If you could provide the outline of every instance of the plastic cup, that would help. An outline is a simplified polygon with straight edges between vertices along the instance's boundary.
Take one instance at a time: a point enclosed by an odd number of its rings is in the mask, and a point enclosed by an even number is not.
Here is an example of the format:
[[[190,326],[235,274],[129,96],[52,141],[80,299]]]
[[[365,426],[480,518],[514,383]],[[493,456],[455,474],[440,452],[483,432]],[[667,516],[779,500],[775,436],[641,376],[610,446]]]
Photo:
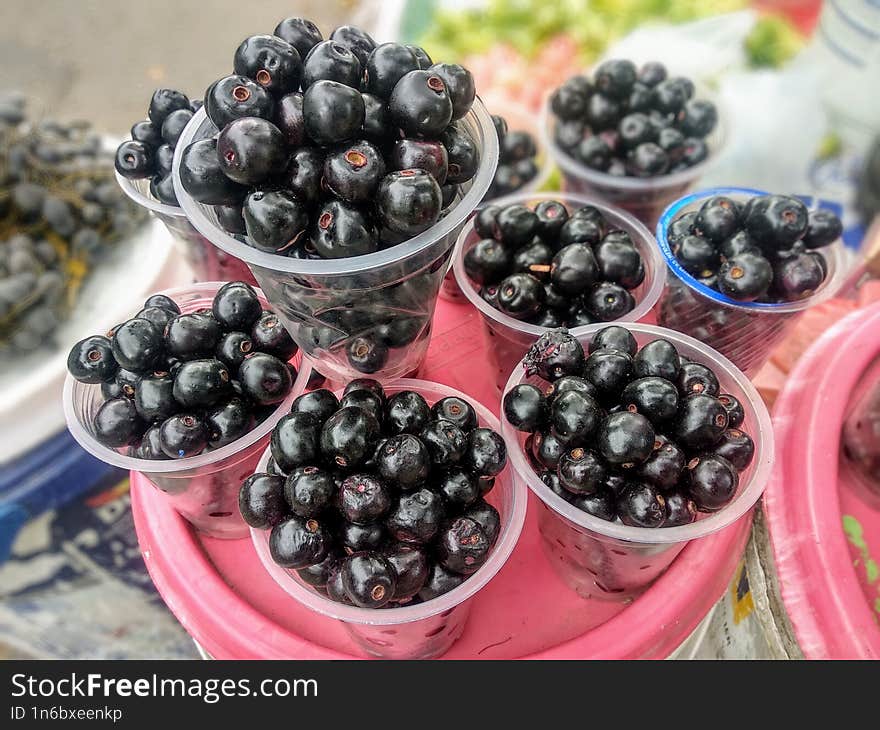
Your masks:
[[[482,157],[475,177],[462,188],[463,196],[451,206],[443,218],[426,231],[402,243],[366,256],[323,260],[301,260],[260,251],[220,228],[214,210],[193,200],[182,187],[178,173],[183,150],[194,141],[211,136],[217,132],[202,108],[190,121],[177,144],[173,166],[175,188],[183,209],[196,229],[220,249],[247,263],[278,315],[315,369],[331,379],[346,380],[365,375],[350,364],[347,350],[359,335],[372,337],[392,323],[399,325],[408,319],[406,331],[390,351],[383,367],[367,374],[378,379],[393,379],[417,370],[424,359],[430,339],[430,326],[440,286],[459,230],[489,188],[497,163],[498,143],[491,117],[478,99],[469,113],[459,122],[476,143]]]
[[[479,312],[482,319],[487,354],[494,367],[496,389],[501,392],[511,372],[532,344],[549,329],[517,320],[494,308],[479,296],[479,286],[471,281],[464,268],[464,256],[480,239],[471,220],[461,232],[453,257],[453,269],[459,289]],[[557,200],[571,210],[587,205],[593,205],[599,209],[611,226],[628,232],[642,257],[645,269],[645,278],[642,284],[631,292],[636,300],[636,307],[618,321],[623,322],[634,322],[642,320],[651,313],[662,293],[666,280],[663,263],[656,244],[647,228],[629,214],[592,199],[578,195],[565,193],[528,193],[512,195],[498,200],[496,204],[521,203],[531,207],[543,200]]]
[[[162,491],[175,510],[198,530],[212,537],[238,539],[247,536],[247,526],[239,515],[238,494],[242,482],[255,471],[261,455],[268,444],[272,429],[281,417],[287,413],[294,398],[306,389],[311,369],[301,367],[290,393],[269,417],[243,437],[223,447],[197,456],[173,460],[150,460],[134,458],[99,443],[94,436],[93,417],[103,401],[100,386],[81,383],[66,375],[63,392],[63,406],[68,428],[75,439],[90,454],[113,466],[142,473],[158,490]],[[212,282],[173,289],[162,292],[174,300],[185,314],[210,306],[214,295],[223,283]],[[261,292],[257,291],[265,309],[269,306]],[[299,354],[291,361],[298,363]]]
[[[386,609],[365,609],[341,604],[322,595],[302,581],[294,571],[283,568],[272,560],[269,549],[269,531],[252,530],[251,534],[257,554],[270,575],[290,596],[316,613],[342,622],[355,643],[367,655],[388,659],[422,659],[436,657],[446,652],[464,631],[473,599],[484,586],[501,570],[512,553],[523,527],[526,512],[527,494],[524,484],[509,463],[496,478],[495,487],[485,498],[500,512],[501,528],[497,541],[486,563],[460,586],[437,598],[417,605]],[[447,396],[457,396],[470,402],[477,412],[480,425],[501,432],[498,420],[486,407],[463,393],[447,386],[420,380],[400,379],[384,387],[389,395],[406,389],[418,392],[431,404]],[[264,471],[270,455],[267,448],[256,471]]]
[[[539,128],[538,121],[530,110],[509,102],[492,100],[488,105],[492,113],[502,115],[508,123],[508,131],[524,131],[530,133],[534,139],[537,149],[536,162],[538,169],[537,175],[512,194],[525,194],[543,190],[553,170],[553,161],[544,143],[544,139]],[[456,281],[451,266],[445,275],[439,296],[451,301],[464,301],[465,299]],[[476,210],[480,209],[484,204],[494,203],[497,198],[491,198],[487,196]]]
[[[719,108],[719,120],[714,130],[705,140],[710,152],[705,161],[681,171],[651,178],[640,178],[628,176],[616,176],[585,166],[560,148],[555,141],[555,118],[549,107],[549,96],[542,109],[542,128],[544,136],[544,143],[562,174],[562,188],[567,192],[580,193],[597,197],[609,204],[626,210],[652,230],[661,214],[670,203],[690,190],[712,165],[716,162],[728,139],[724,112],[717,99],[698,88],[696,98],[710,98]]]
[[[177,244],[184,258],[194,275],[196,282],[233,281],[245,281],[257,287],[255,278],[245,263],[216,248],[193,227],[182,208],[162,203],[149,193],[149,179],[130,180],[116,172],[116,180],[123,192],[134,202],[148,210],[165,225]]]
[[[698,209],[705,199],[721,194],[739,202],[767,192],[743,188],[726,188],[722,187],[700,191],[676,201],[666,209],[657,225],[657,242],[668,269],[667,287],[658,311],[658,324],[687,334],[707,344],[731,360],[750,377],[756,375],[774,350],[785,337],[805,310],[835,296],[846,278],[847,268],[845,251],[841,240],[821,250],[828,264],[828,274],[819,289],[812,296],[794,302],[778,303],[739,302],[701,283],[684,270],[673,254],[667,235],[668,226],[680,215]]]
[[[752,463],[740,475],[738,491],[732,501],[718,512],[702,516],[690,525],[653,529],[627,526],[621,523],[602,520],[571,505],[548,488],[533,467],[525,451],[526,434],[517,430],[502,417],[502,433],[507,443],[509,457],[515,470],[541,502],[538,519],[543,548],[550,563],[565,583],[583,597],[618,602],[627,602],[646,588],[661,575],[689,542],[727,528],[749,513],[765,489],[773,467],[774,445],[770,416],[758,392],[745,375],[729,360],[693,338],[659,327],[642,324],[627,324],[640,347],[660,337],[672,342],[680,354],[711,368],[718,378],[721,392],[735,396],[742,403],[745,413],[742,429],[754,439],[755,451]],[[517,368],[510,376],[505,393],[521,383],[547,384],[537,376],[527,377],[523,368]],[[576,335],[585,348],[594,333],[606,325],[588,325],[578,330]]]

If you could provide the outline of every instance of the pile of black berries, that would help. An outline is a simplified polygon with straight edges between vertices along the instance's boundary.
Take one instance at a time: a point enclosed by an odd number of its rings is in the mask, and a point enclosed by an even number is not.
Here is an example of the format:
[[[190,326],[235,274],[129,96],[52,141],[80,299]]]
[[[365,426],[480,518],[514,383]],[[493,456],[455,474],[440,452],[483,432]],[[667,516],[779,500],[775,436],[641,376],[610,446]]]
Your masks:
[[[611,60],[600,64],[591,79],[584,76],[574,76],[553,92],[549,106],[556,119],[554,140],[562,150],[586,166],[616,176],[653,177],[684,170],[705,160],[709,152],[705,139],[717,125],[718,117],[715,105],[709,101],[694,98],[695,85],[686,77],[668,77],[666,68],[658,62],[647,63],[639,70],[630,60]]]
[[[696,521],[698,512],[716,512],[729,503],[737,492],[740,473],[748,467],[754,456],[754,442],[740,427],[744,419],[744,407],[734,396],[720,392],[719,382],[712,369],[681,356],[671,342],[659,338],[639,348],[630,330],[612,325],[595,333],[585,354],[579,341],[564,330],[548,331],[531,349],[524,360],[531,374],[536,374],[549,383],[544,389],[529,383],[517,385],[504,396],[503,415],[515,429],[531,434],[524,445],[530,462],[548,488],[574,506],[604,520],[645,528],[680,526]]]
[[[446,397],[430,406],[418,392],[404,390],[389,396],[376,380],[362,379],[349,382],[340,401],[330,390],[317,390],[300,396],[272,433],[269,470],[246,479],[240,493],[240,511],[247,524],[270,531],[269,544],[273,561],[297,572],[301,579],[335,601],[365,608],[391,607],[431,600],[463,583],[487,561],[502,527],[498,511],[484,499],[507,463],[505,441],[493,430],[479,426],[475,408],[459,397]]]

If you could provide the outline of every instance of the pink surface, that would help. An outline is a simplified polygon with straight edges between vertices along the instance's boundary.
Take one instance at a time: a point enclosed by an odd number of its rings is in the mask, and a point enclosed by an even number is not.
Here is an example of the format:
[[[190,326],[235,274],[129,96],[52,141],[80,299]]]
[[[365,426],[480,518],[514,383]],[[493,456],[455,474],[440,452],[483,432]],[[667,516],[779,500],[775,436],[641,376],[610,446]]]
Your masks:
[[[844,514],[860,522],[865,542],[874,548],[875,559],[880,548],[880,510],[840,455],[840,429],[857,390],[877,384],[864,374],[880,354],[880,304],[845,317],[815,342],[792,371],[774,409],[777,461],[764,501],[782,597],[804,655],[809,658],[880,658],[880,625],[872,604],[880,595],[867,576],[862,552],[847,542],[841,521]]]
[[[529,512],[519,543],[502,571],[475,598],[465,633],[446,658],[661,658],[667,656],[686,638],[726,589],[747,539],[750,519],[687,546],[666,574],[629,606],[580,598],[558,579],[547,563],[540,546],[536,517],[539,506],[530,494]],[[136,526],[145,563],[161,595],[188,632],[215,658],[326,659],[360,656],[340,622],[315,615],[289,597],[263,570],[250,540],[216,540],[195,534],[166,504],[162,495],[137,474],[132,474],[132,500]],[[487,359],[483,355],[479,315],[467,305],[439,301],[427,364],[419,376],[460,388],[496,411],[499,405]]]

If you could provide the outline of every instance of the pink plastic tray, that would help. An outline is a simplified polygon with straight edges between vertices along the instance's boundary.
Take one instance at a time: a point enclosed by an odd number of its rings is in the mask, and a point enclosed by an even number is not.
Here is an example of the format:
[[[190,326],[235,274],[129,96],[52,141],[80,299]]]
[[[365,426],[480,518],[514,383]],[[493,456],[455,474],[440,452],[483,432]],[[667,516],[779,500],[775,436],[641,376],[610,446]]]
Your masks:
[[[880,352],[880,305],[875,305],[845,317],[817,340],[796,365],[779,397],[774,410],[777,462],[771,482],[763,498],[782,597],[803,654],[808,658],[880,658],[880,581],[875,573],[880,555],[880,500],[870,494],[840,452],[841,426],[858,394],[877,383]]]
[[[630,605],[582,599],[566,587],[549,567],[540,546],[535,517],[539,506],[530,500],[526,524],[516,549],[502,571],[476,597],[465,633],[446,658],[662,658],[668,656],[691,633],[728,586],[748,536],[750,520],[743,520],[727,529],[687,546],[666,574]],[[137,474],[132,473],[132,499],[136,528],[146,565],[165,602],[194,639],[214,658],[319,659],[360,657],[341,623],[315,615],[294,601],[266,575],[249,540],[216,540],[196,534],[166,505],[161,494]],[[498,402],[488,361],[483,355],[479,315],[466,305],[442,301],[438,304],[428,361],[420,376],[460,388],[497,411]]]

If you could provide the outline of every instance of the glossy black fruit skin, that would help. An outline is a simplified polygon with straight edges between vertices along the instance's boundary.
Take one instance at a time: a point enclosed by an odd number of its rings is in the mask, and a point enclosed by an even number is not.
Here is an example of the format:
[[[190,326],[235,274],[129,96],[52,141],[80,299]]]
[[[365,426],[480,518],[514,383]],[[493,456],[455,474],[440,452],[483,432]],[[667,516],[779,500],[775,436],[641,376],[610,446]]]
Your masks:
[[[780,195],[769,195],[750,199],[743,212],[743,222],[749,233],[764,251],[770,253],[788,249],[803,236],[807,229],[809,221],[807,207],[796,198]]]
[[[624,389],[621,395],[621,403],[623,407],[631,412],[637,412],[649,419],[654,426],[659,428],[676,416],[679,402],[679,392],[675,385],[668,380],[656,377],[647,377],[631,381]]]
[[[401,77],[394,87],[389,100],[388,107],[392,121],[409,136],[438,137],[452,121],[454,106],[446,85],[440,75],[429,70],[414,70]]]
[[[361,141],[334,152],[326,157],[324,163],[324,185],[338,198],[351,203],[361,203],[371,200],[381,179],[385,173],[385,163],[380,151],[369,142]]]
[[[337,497],[340,512],[347,521],[359,524],[367,524],[381,519],[389,510],[393,504],[393,500],[391,492],[384,482],[368,474],[355,474],[345,479],[339,489]]]
[[[595,249],[595,256],[599,272],[604,279],[619,284],[627,289],[633,289],[641,284],[645,277],[645,270],[641,255],[636,247],[628,243],[605,240]]]
[[[401,139],[395,143],[391,153],[391,162],[393,169],[400,170],[414,168],[422,169],[430,173],[441,187],[445,183],[448,173],[448,154],[445,147],[441,143],[436,141],[413,139]]]
[[[728,296],[739,301],[752,301],[761,297],[767,292],[774,280],[774,271],[769,261],[760,254],[745,252],[732,257],[722,263],[718,270],[718,289]]]
[[[282,477],[264,473],[258,473],[250,476],[243,482],[239,494],[239,510],[245,522],[252,527],[264,530],[275,526],[283,520],[287,511],[287,507],[284,497],[284,481]]]
[[[340,539],[342,546],[348,554],[363,551],[378,550],[386,541],[387,535],[382,523],[370,523],[363,525],[345,522],[341,529]]]
[[[144,319],[134,319],[126,322],[116,329],[111,340],[112,353],[120,367],[140,373],[151,371],[159,364],[164,351],[164,346],[162,332],[150,322]]]
[[[727,413],[723,405],[714,396],[703,394],[696,394],[685,398],[681,404],[678,416],[672,434],[676,442],[689,451],[709,450],[718,442],[728,425]]]
[[[326,557],[329,549],[330,537],[322,523],[313,518],[306,520],[294,515],[272,527],[269,540],[270,553],[274,562],[288,569],[301,569],[320,562]]]
[[[534,212],[538,222],[536,231],[544,240],[551,241],[559,236],[561,230],[567,221],[569,217],[568,211],[561,202],[553,200],[543,200],[535,206]]]
[[[145,429],[145,425],[138,416],[134,403],[129,398],[121,397],[105,401],[99,408],[94,419],[94,436],[102,445],[112,448],[118,448],[130,444],[142,434]]]
[[[453,572],[469,575],[477,571],[487,560],[491,547],[491,543],[478,523],[468,517],[456,517],[444,526],[439,533],[435,550],[438,563],[445,568]]]
[[[166,327],[170,322],[174,318],[175,314],[169,310],[156,307],[151,307],[140,310],[135,318],[148,320],[163,333]]]
[[[568,296],[578,296],[582,294],[595,283],[599,275],[599,269],[591,247],[584,243],[573,243],[561,249],[555,256],[552,262],[550,275],[552,283],[555,289]]]
[[[164,338],[164,345],[168,354],[182,360],[196,359],[202,357],[211,357],[221,337],[221,330],[217,321],[213,317],[198,313],[190,313],[176,316],[167,326]]]
[[[389,351],[386,345],[371,336],[360,335],[351,339],[346,349],[348,362],[354,369],[362,373],[371,374],[380,371],[387,363],[389,356]]]
[[[252,117],[244,117],[233,121],[223,128],[217,141],[217,154],[224,174],[237,183],[248,186],[257,186],[281,174],[286,167],[288,159],[287,141],[280,129],[268,120]]]
[[[718,263],[718,251],[710,241],[695,234],[684,237],[675,244],[675,254],[678,261],[687,272],[695,276],[701,276],[708,271],[714,271]]]
[[[468,435],[468,445],[461,462],[478,475],[492,477],[503,471],[507,461],[507,451],[504,441],[499,434],[488,428],[475,428]]]
[[[519,273],[507,277],[499,284],[498,299],[498,309],[508,315],[519,320],[528,320],[539,314],[544,304],[546,293],[542,283],[536,278],[530,274]]]
[[[684,397],[696,394],[717,395],[720,387],[717,377],[711,369],[699,363],[691,362],[683,362],[680,367],[676,383],[680,393]]]
[[[322,193],[321,181],[323,176],[324,156],[323,152],[317,148],[309,147],[301,147],[291,155],[284,176],[284,184],[298,198],[309,203],[314,203],[318,201]]]
[[[303,100],[303,115],[306,132],[311,139],[321,145],[332,145],[356,138],[364,122],[365,110],[363,98],[358,90],[335,81],[319,80],[307,88]]]
[[[457,124],[452,123],[443,133],[440,137],[441,142],[447,151],[448,159],[448,171],[446,180],[447,184],[462,184],[472,179],[476,173],[480,160],[480,154],[474,141],[470,135]]]
[[[449,421],[455,424],[464,431],[469,431],[478,426],[478,420],[476,412],[474,408],[471,404],[464,400],[455,396],[450,396],[437,401],[431,408],[432,416],[437,419],[441,419]]]
[[[262,314],[262,305],[255,291],[249,284],[242,282],[230,282],[222,286],[215,296],[212,303],[212,315],[217,322],[227,330],[235,330],[243,332],[249,331]]]
[[[687,474],[688,492],[700,511],[705,512],[715,512],[727,505],[735,496],[739,481],[736,469],[724,458],[715,454],[707,454],[691,459],[687,465]]]
[[[325,389],[319,389],[299,396],[294,400],[291,409],[291,413],[307,413],[313,416],[318,423],[323,424],[339,407],[339,401],[336,396],[332,391]]]
[[[627,486],[617,498],[616,506],[617,515],[625,525],[636,527],[656,528],[662,526],[666,517],[666,506],[664,497],[648,484],[636,482]]]
[[[338,571],[339,561],[339,557],[331,552],[328,552],[327,556],[320,562],[298,570],[297,575],[307,584],[319,589],[325,589],[335,572]]]
[[[130,179],[141,179],[153,175],[155,168],[155,155],[154,148],[143,142],[135,140],[131,140],[121,144],[116,151],[115,168],[123,177]]]
[[[655,439],[655,432],[649,420],[640,414],[626,411],[609,414],[598,430],[596,440],[599,452],[609,463],[621,465],[632,465],[641,463],[651,455]]]
[[[596,332],[591,339],[588,348],[590,355],[599,350],[616,350],[625,354],[632,358],[636,356],[638,348],[637,342],[631,332],[624,327],[616,325],[610,325]]]
[[[362,608],[380,608],[392,600],[396,589],[396,574],[388,560],[377,553],[363,552],[349,556],[342,562],[342,581],[347,596],[354,604]]]
[[[247,433],[253,428],[254,420],[250,405],[242,398],[236,396],[206,412],[205,417],[205,424],[208,431],[208,443],[213,448],[219,448],[233,442]]]
[[[233,181],[224,174],[217,153],[217,142],[213,137],[192,143],[183,152],[180,168],[180,176],[183,187],[189,195],[199,202],[211,205],[228,205],[239,204],[244,198],[247,192],[246,188]]]
[[[394,435],[402,433],[417,434],[426,426],[431,417],[430,409],[424,397],[414,391],[402,391],[388,398],[386,410],[386,419],[385,424],[387,433]]]
[[[204,421],[195,414],[185,413],[179,413],[165,420],[160,427],[160,445],[164,453],[171,458],[184,458],[200,454],[208,444],[208,433]]]
[[[528,374],[536,374],[545,380],[553,382],[566,375],[580,375],[583,371],[585,360],[583,348],[579,341],[565,330],[554,330],[542,334],[535,343],[531,346],[524,359]]]
[[[819,209],[809,211],[807,229],[802,239],[807,249],[817,249],[829,245],[841,237],[844,229],[839,218],[829,210]]]
[[[275,28],[274,35],[289,43],[296,48],[300,56],[304,60],[312,48],[322,41],[323,37],[317,26],[310,20],[292,17],[282,20]]]
[[[565,452],[566,448],[556,437],[552,432],[546,431],[538,431],[526,440],[526,446],[527,452],[533,460],[548,470],[555,472],[562,457]]]
[[[409,544],[426,544],[434,539],[440,529],[440,525],[445,517],[445,510],[442,498],[433,491],[424,488],[416,491],[403,494],[400,498],[397,506],[393,508],[384,523],[389,532],[396,540]]]
[[[607,474],[605,465],[595,452],[585,448],[578,447],[565,452],[561,457],[557,467],[557,472],[560,484],[568,493],[577,495],[592,494],[603,486]]]
[[[327,462],[349,471],[356,469],[373,456],[380,434],[379,423],[371,413],[360,408],[348,407],[338,411],[324,423],[320,436],[320,446],[322,455]]]
[[[782,301],[794,301],[808,297],[817,291],[825,279],[827,267],[823,267],[817,258],[820,254],[811,252],[794,256],[780,261],[775,268],[773,279],[773,292],[781,297]]]
[[[410,168],[405,170],[389,172],[380,182],[376,197],[377,211],[382,224],[395,233],[409,237],[414,236],[429,228],[438,220],[442,206],[442,198],[439,185],[431,174],[423,170]]]
[[[389,438],[376,450],[375,461],[377,472],[382,478],[403,490],[410,490],[423,485],[430,472],[431,466],[431,457],[424,443],[417,437],[408,433],[402,433]]]
[[[151,98],[148,112],[148,116],[155,128],[160,129],[167,116],[177,110],[190,109],[190,101],[187,96],[180,92],[172,89],[164,88],[155,91]]]
[[[384,548],[381,553],[391,566],[395,574],[396,582],[393,600],[397,602],[401,602],[409,600],[421,590],[428,578],[429,566],[428,558],[425,550],[416,546],[399,543],[392,543]]]
[[[729,461],[738,471],[742,471],[748,467],[754,457],[755,447],[753,440],[744,432],[736,428],[728,428],[714,447],[713,452]]]
[[[67,364],[68,371],[79,382],[90,384],[97,384],[111,381],[115,376],[119,366],[114,357],[110,340],[105,336],[95,335],[86,338],[75,344],[68,355]]]
[[[404,44],[390,42],[379,45],[369,54],[365,70],[366,88],[368,92],[384,99],[388,99],[395,85],[406,73],[419,69],[419,62],[412,50]]]
[[[325,258],[335,258],[364,255],[375,252],[379,247],[377,232],[365,210],[338,200],[328,200],[318,212],[311,234],[310,240],[316,251]]]
[[[663,339],[656,339],[642,347],[635,355],[633,359],[633,373],[636,378],[655,377],[675,382],[680,369],[680,358],[677,350],[671,342]]]
[[[453,572],[446,569],[438,563],[431,566],[427,580],[423,588],[419,591],[418,596],[422,601],[428,601],[438,597],[456,588],[467,579],[466,575]]]
[[[683,492],[676,491],[667,493],[664,496],[666,507],[666,518],[664,523],[664,527],[672,527],[690,524],[696,520],[698,511],[696,505],[692,499]]]
[[[530,433],[540,429],[544,424],[548,414],[548,403],[540,389],[530,384],[519,384],[505,394],[503,404],[504,414],[507,419],[517,430]]]
[[[350,25],[338,26],[331,34],[329,38],[351,50],[359,60],[362,66],[366,66],[367,60],[371,52],[375,49],[377,45],[375,41],[368,33],[357,27]]]
[[[592,383],[598,391],[601,402],[610,402],[617,399],[624,388],[632,378],[633,366],[633,359],[625,352],[614,349],[600,349],[593,352],[585,361],[583,372],[584,377]]]
[[[462,118],[470,111],[476,95],[475,83],[470,71],[458,64],[437,63],[429,68],[430,72],[440,77],[444,82],[452,104],[452,120],[457,120]]]
[[[250,354],[239,367],[238,378],[245,395],[255,403],[262,406],[270,406],[280,403],[289,393],[292,387],[294,375],[288,365],[277,358],[264,352]]]
[[[467,434],[452,422],[441,420],[434,420],[427,424],[421,431],[419,435],[420,440],[425,444],[435,468],[443,469],[450,468],[461,460],[467,447]]]
[[[167,373],[155,373],[150,376],[146,376],[140,379],[135,387],[134,402],[139,417],[148,423],[159,422],[163,421],[176,413],[179,408],[173,396],[173,391],[175,379]]]
[[[600,321],[611,321],[619,319],[634,309],[635,301],[632,295],[620,285],[605,281],[597,284],[584,295],[584,306],[588,313]]]
[[[444,499],[453,510],[460,510],[466,508],[475,502],[481,495],[479,480],[467,470],[459,467],[453,467],[441,473],[432,486]]]
[[[205,409],[215,405],[228,396],[230,389],[230,375],[226,366],[217,359],[201,359],[184,362],[173,378],[173,391],[174,399],[183,407],[189,409]]]
[[[603,412],[598,403],[591,397],[583,393],[571,390],[558,395],[554,398],[550,407],[549,424],[554,435],[562,443],[569,447],[583,445],[596,430],[602,420]]]
[[[255,80],[258,84],[274,94],[284,94],[298,89],[302,77],[303,67],[299,52],[294,46],[278,37],[266,35],[256,35],[243,40],[234,54],[233,69],[235,73]]]
[[[673,442],[663,435],[656,434],[652,452],[648,458],[637,467],[636,473],[645,481],[649,482],[662,492],[675,488],[678,483],[685,465],[686,457],[683,451]]]
[[[352,51],[341,44],[330,40],[320,42],[313,47],[305,59],[301,86],[304,92],[317,83],[328,81],[341,84],[353,89],[359,89],[365,64]]]
[[[464,266],[469,278],[478,284],[493,284],[503,281],[510,269],[512,260],[509,250],[498,241],[492,238],[486,238],[479,241],[467,251],[464,257]]]
[[[384,420],[384,399],[374,392],[366,389],[357,389],[343,395],[336,409],[350,406],[359,407],[367,410],[374,415],[381,425]]]
[[[244,117],[258,117],[270,120],[274,114],[275,102],[270,92],[254,81],[244,76],[234,74],[215,81],[207,90],[205,96],[205,110],[208,117],[218,129],[222,129],[233,120]]]
[[[728,428],[735,429],[741,425],[745,416],[744,408],[738,399],[729,394],[719,394],[718,399],[727,412],[728,416]]]
[[[246,197],[243,208],[243,215],[250,244],[261,250],[274,253],[284,251],[295,244],[306,231],[309,223],[309,215],[307,206],[287,190],[256,190]]]
[[[282,417],[273,430],[270,442],[272,457],[283,472],[290,474],[298,467],[317,464],[320,456],[319,440],[320,436],[320,425],[312,414],[302,413],[294,413]]]

